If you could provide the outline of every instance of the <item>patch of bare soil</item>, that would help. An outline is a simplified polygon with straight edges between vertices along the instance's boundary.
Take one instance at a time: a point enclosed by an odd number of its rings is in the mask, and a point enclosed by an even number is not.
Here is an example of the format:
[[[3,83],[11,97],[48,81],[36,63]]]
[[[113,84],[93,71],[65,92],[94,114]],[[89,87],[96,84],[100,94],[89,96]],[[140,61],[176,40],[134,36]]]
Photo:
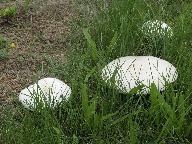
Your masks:
[[[67,49],[66,46],[66,37],[70,31],[68,27],[68,23],[72,15],[71,7],[69,2],[64,0],[65,1],[55,1],[45,2],[38,1],[38,3],[33,3],[29,13],[25,14],[21,11],[16,18],[13,18],[10,23],[4,22],[0,23],[0,34],[3,34],[6,38],[10,40],[16,44],[16,48],[10,50],[10,54],[9,59],[0,61],[0,106],[4,103],[9,101],[11,94],[19,94],[20,90],[32,83],[36,80],[49,74],[41,71],[41,67],[47,64],[46,63],[43,57],[45,55],[60,62],[65,62]]]

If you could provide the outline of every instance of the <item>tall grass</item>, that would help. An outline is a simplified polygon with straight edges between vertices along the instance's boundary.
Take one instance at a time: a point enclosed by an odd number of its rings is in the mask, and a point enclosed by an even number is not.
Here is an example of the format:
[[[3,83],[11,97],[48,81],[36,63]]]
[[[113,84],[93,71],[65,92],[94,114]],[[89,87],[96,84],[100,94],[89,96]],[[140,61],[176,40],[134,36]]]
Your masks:
[[[25,109],[15,100],[15,109],[7,107],[4,111],[5,115],[1,125],[1,138],[3,143],[104,143],[190,143],[192,139],[192,103],[191,105],[192,79],[191,75],[192,65],[192,53],[191,46],[192,22],[191,18],[192,2],[186,2],[172,1],[160,2],[148,0],[143,1],[135,0],[124,0],[102,1],[76,1],[80,15],[78,20],[74,20],[71,24],[73,30],[69,38],[68,45],[70,53],[67,65],[56,65],[53,61],[49,72],[52,72],[70,85],[72,89],[72,94],[69,102],[63,102],[61,106],[54,110],[47,109],[39,111],[29,111]],[[178,80],[173,84],[169,85],[165,92],[160,93],[154,85],[151,86],[151,90],[149,95],[136,95],[134,90],[128,94],[120,94],[113,86],[110,88],[100,79],[101,70],[107,63],[116,58],[130,55],[151,55],[159,57],[169,61],[177,68],[179,76]],[[174,34],[173,38],[159,39],[148,39],[141,31],[141,27],[144,22],[151,19],[165,21],[173,28]]]

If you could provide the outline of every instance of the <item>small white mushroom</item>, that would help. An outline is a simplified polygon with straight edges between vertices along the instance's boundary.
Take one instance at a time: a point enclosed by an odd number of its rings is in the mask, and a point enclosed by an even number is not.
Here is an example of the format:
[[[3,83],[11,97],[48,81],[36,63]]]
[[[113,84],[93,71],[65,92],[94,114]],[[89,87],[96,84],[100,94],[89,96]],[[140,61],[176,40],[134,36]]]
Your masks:
[[[102,73],[102,78],[103,80],[111,85],[112,81],[114,83],[115,87],[123,93],[128,93],[134,88],[140,85],[144,85],[144,86],[141,92],[145,94],[149,93],[151,84],[154,83],[160,92],[161,91],[165,90],[165,87],[166,83],[170,83],[175,81],[177,78],[177,73],[176,69],[173,65],[166,61],[152,56],[125,56],[127,57],[122,57],[112,61],[108,65],[103,68]]]
[[[23,104],[25,108],[34,109],[38,106],[39,103],[42,103],[44,107],[46,103],[47,104],[51,107],[54,107],[59,104],[62,100],[66,99],[66,100],[70,97],[71,93],[71,89],[68,85],[61,81],[55,78],[45,78],[38,81],[38,82],[22,90],[19,95],[19,101]]]
[[[146,22],[145,22],[142,27],[142,31],[145,32],[143,33],[150,37],[162,37],[166,36],[170,37],[173,36],[172,28],[167,24],[161,21],[157,20],[151,20]]]

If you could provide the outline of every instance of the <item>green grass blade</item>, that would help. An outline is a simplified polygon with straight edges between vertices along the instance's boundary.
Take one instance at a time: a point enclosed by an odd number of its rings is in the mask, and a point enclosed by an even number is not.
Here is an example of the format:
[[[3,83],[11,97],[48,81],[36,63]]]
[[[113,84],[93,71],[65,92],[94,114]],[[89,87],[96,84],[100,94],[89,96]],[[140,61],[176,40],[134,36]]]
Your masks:
[[[91,36],[88,31],[88,28],[84,28],[83,31],[83,33],[88,43],[89,48],[91,49],[91,53],[93,60],[97,60],[99,57],[99,53],[97,49],[96,43],[92,40]]]

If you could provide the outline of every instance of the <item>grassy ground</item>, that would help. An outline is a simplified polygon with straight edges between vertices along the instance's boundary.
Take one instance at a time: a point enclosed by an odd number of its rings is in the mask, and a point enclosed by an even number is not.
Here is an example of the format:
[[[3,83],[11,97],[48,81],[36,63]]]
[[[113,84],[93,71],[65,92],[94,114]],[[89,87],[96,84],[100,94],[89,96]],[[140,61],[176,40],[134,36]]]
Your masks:
[[[155,1],[147,0],[142,2],[138,0],[132,0],[94,1],[82,1],[74,0],[74,8],[79,14],[70,24],[70,33],[68,33],[69,38],[66,45],[70,53],[66,64],[55,62],[51,57],[47,57],[49,74],[59,77],[72,87],[72,94],[68,102],[64,102],[61,106],[54,110],[48,109],[37,111],[29,111],[23,108],[16,98],[12,100],[12,105],[3,106],[3,114],[1,117],[1,139],[2,143],[99,143],[170,143],[192,143],[192,99],[191,95],[192,89],[192,79],[191,75],[192,65],[192,41],[191,37],[192,33],[192,22],[191,18],[192,4],[190,1]],[[179,76],[177,81],[169,86],[164,92],[160,93],[157,91],[155,86],[151,86],[151,93],[148,95],[120,94],[114,89],[109,87],[101,80],[100,75],[101,69],[110,61],[118,57],[129,55],[151,55],[159,57],[172,63],[177,69]],[[140,28],[144,22],[151,19],[166,21],[173,29],[174,35],[171,39],[160,39],[150,40],[145,37],[141,31]],[[51,46],[60,50],[61,46],[56,44]],[[37,43],[31,41],[32,45]]]
[[[8,24],[4,19],[0,19],[0,33],[10,41],[16,43],[16,48],[10,50],[8,59],[2,60],[0,62],[0,96],[1,102],[10,100],[10,94],[14,94],[19,92],[23,87],[28,85],[37,79],[45,76],[49,73],[47,70],[48,68],[47,61],[50,57],[53,60],[64,63],[66,55],[66,37],[69,32],[68,23],[70,16],[71,18],[70,6],[68,2],[62,4],[58,4],[46,3],[35,1],[30,5],[30,9],[26,12],[24,11],[25,7],[21,0],[16,2],[13,1],[8,3],[9,2],[0,3],[0,7],[4,8],[11,5],[17,5],[18,9],[18,14],[10,19]]]

